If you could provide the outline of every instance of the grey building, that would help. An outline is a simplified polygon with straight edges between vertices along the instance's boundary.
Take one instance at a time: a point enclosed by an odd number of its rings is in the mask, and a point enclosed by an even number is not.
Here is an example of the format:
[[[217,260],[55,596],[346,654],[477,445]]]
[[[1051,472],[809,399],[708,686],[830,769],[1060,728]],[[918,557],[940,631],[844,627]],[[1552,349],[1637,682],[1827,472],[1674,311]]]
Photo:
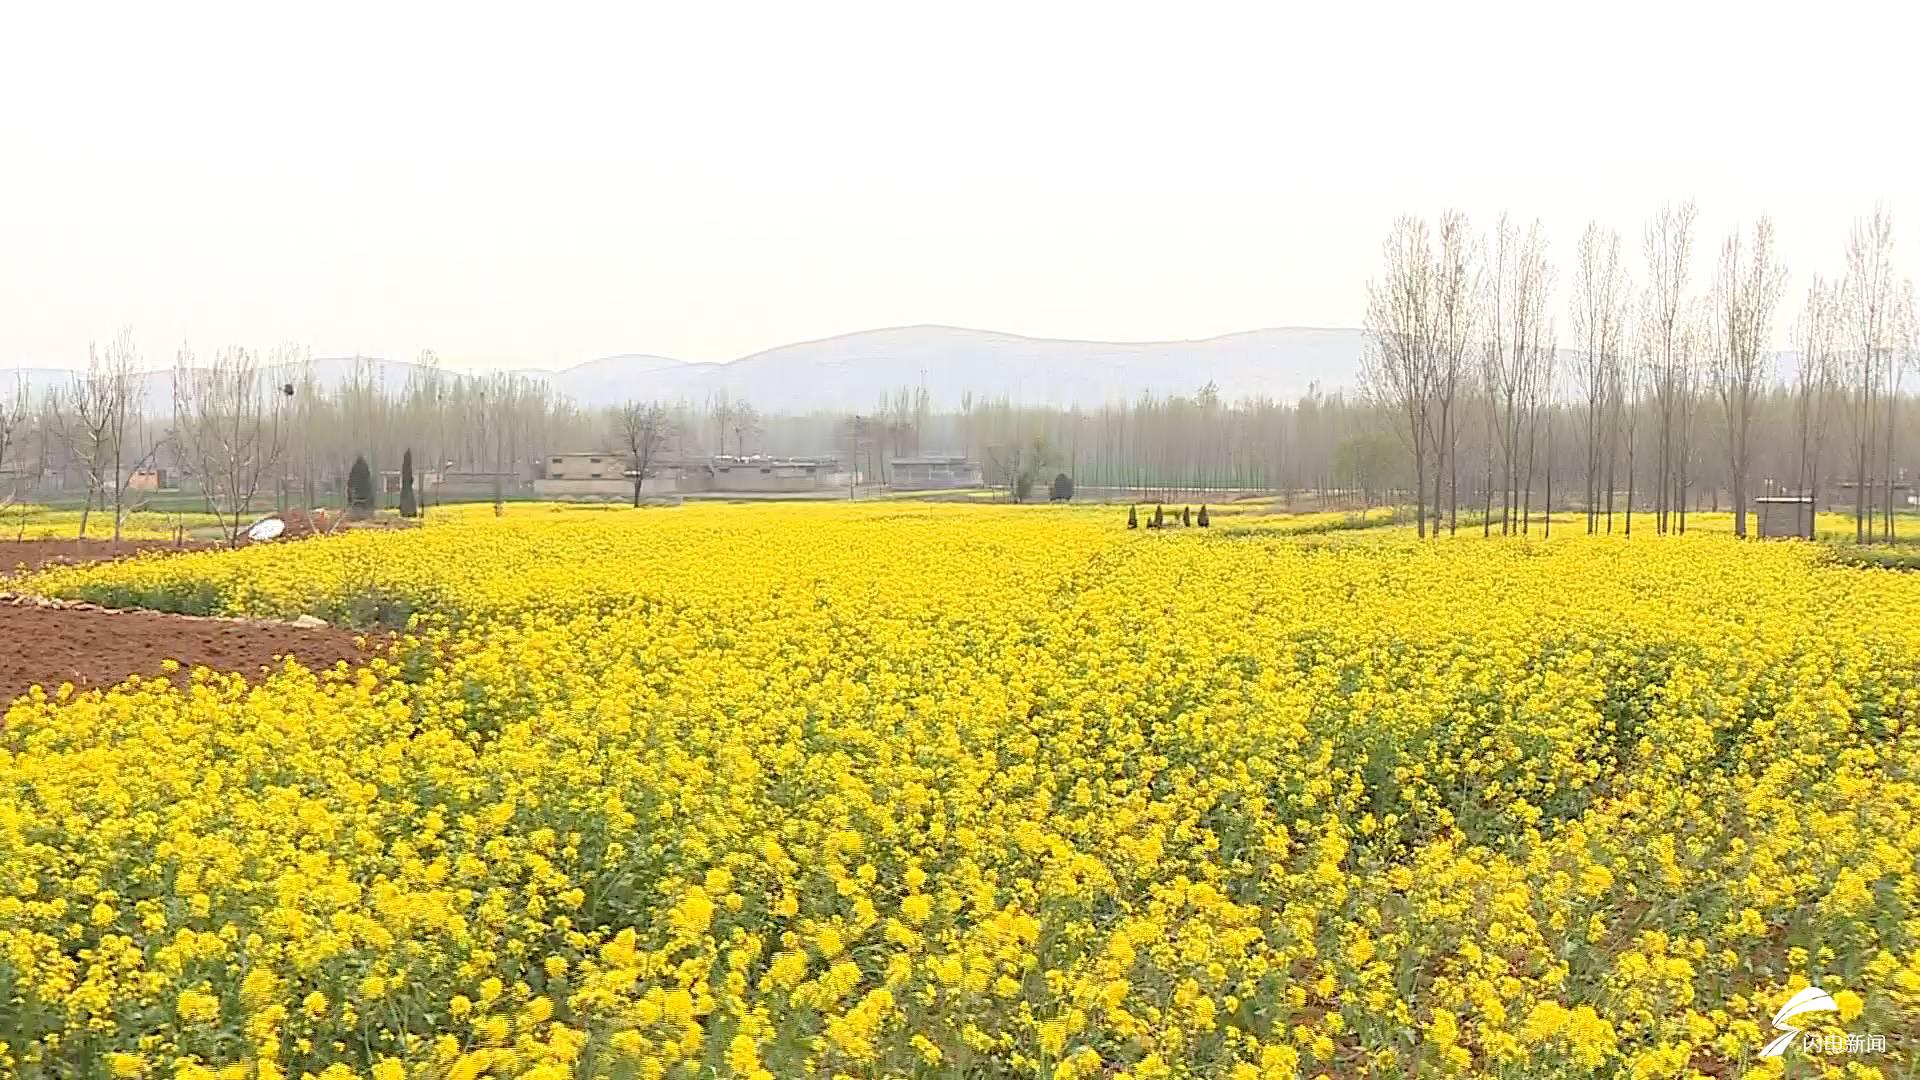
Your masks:
[[[982,485],[982,474],[979,465],[962,456],[918,456],[895,458],[890,462],[891,488],[897,491],[920,491],[978,487]]]

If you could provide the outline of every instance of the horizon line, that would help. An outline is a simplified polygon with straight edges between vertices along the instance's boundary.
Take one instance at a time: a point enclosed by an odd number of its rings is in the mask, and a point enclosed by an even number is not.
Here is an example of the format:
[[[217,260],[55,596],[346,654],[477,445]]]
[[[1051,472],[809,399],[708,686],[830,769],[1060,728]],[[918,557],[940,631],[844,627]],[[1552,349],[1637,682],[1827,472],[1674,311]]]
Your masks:
[[[591,357],[563,367],[553,368],[507,364],[481,369],[458,367],[441,360],[440,369],[456,376],[498,372],[561,375],[600,362],[629,358],[654,358],[681,367],[724,367],[752,360],[783,350],[811,346],[859,336],[914,330],[935,330],[987,335],[1039,343],[1100,346],[1157,346],[1203,344],[1235,337],[1274,332],[1363,332],[1359,327],[1295,325],[1262,326],[1199,337],[1125,340],[1100,338],[1082,338],[1029,334],[940,323],[924,322],[875,327],[792,341],[752,351],[729,360],[695,361],[653,352],[617,352]],[[386,364],[420,365],[418,359],[400,359],[355,352],[343,352],[311,356],[314,361],[366,360]],[[79,367],[13,365],[0,368],[0,373],[17,373],[37,370],[67,372],[85,371]],[[172,371],[172,364],[140,369],[140,375]]]

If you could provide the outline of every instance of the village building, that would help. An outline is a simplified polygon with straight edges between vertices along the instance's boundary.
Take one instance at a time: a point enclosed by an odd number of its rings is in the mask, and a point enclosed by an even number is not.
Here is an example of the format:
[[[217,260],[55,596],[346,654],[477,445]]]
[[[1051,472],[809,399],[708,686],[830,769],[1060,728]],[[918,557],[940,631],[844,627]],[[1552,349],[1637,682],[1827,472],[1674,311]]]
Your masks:
[[[896,491],[922,491],[979,487],[982,483],[982,473],[978,464],[962,456],[935,455],[893,458],[890,463],[891,488]]]
[[[785,458],[758,455],[743,457],[721,455],[711,458],[684,473],[679,489],[683,492],[750,493],[804,493],[824,490],[829,487],[835,471],[835,464],[832,460],[812,458]]]

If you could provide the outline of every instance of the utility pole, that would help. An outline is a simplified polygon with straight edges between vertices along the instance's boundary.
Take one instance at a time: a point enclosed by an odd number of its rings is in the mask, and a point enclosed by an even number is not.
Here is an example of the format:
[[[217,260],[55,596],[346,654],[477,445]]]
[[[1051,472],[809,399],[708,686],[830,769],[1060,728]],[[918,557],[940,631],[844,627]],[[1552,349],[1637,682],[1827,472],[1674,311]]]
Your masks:
[[[1074,422],[1072,426],[1071,448],[1071,474],[1075,480],[1078,484],[1078,472],[1077,465],[1078,459],[1077,446],[1082,417],[1079,412],[1077,404],[1074,410]]]
[[[862,438],[864,434],[864,417],[855,413],[850,423],[850,450],[848,466],[849,484],[849,498],[852,502],[856,497],[856,490],[858,482]]]

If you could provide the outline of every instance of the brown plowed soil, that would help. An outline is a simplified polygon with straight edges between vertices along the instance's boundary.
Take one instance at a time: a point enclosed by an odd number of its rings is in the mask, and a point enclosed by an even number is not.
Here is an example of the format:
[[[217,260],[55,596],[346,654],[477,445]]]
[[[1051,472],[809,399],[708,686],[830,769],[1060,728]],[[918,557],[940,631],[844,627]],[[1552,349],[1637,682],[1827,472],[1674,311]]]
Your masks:
[[[354,632],[334,627],[304,628],[272,623],[232,621],[147,612],[33,606],[0,602],[0,714],[12,700],[36,683],[52,692],[67,681],[82,689],[114,685],[133,674],[158,675],[165,659],[253,676],[289,653],[310,670],[327,667],[342,659],[357,664],[372,655],[356,645]]]
[[[83,541],[72,539],[20,540],[0,539],[0,577],[25,570],[37,569],[48,565],[93,562],[122,558],[146,551],[180,551],[195,550],[218,545],[200,541],[187,541],[178,547],[169,540],[119,541],[90,539]]]

